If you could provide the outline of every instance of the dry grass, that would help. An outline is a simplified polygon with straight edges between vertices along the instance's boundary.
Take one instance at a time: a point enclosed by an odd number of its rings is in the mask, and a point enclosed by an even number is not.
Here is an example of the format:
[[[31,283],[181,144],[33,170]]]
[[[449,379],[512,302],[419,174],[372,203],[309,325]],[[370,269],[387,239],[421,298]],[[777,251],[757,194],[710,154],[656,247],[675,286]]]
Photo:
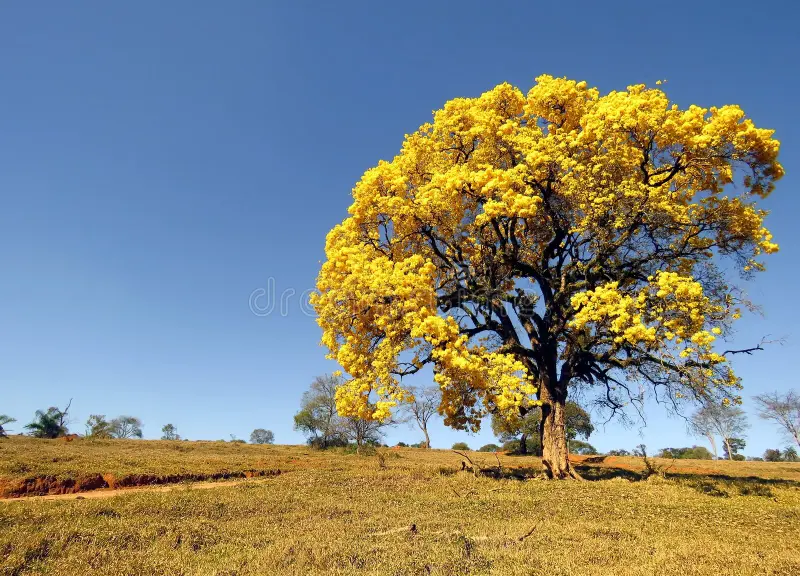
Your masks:
[[[679,462],[684,471],[711,466],[711,476],[653,476],[645,482],[623,479],[642,464],[633,458],[595,464],[585,475],[613,479],[559,483],[534,480],[496,479],[461,471],[460,458],[447,451],[400,450],[390,452],[382,467],[377,457],[314,452],[300,447],[266,447],[208,443],[185,443],[193,449],[183,452],[161,442],[72,443],[60,446],[54,442],[13,439],[0,447],[0,477],[10,477],[23,461],[30,469],[23,474],[144,473],[172,474],[181,469],[254,468],[257,463],[284,471],[280,476],[212,490],[192,490],[189,484],[167,492],[129,493],[102,500],[44,501],[10,501],[0,504],[0,575],[49,574],[221,575],[290,574],[382,574],[625,575],[664,574],[701,575],[800,574],[800,493],[797,482],[800,466],[757,463]],[[504,472],[521,477],[537,468],[532,458],[503,457]],[[493,456],[472,454],[485,466],[496,465]],[[73,459],[51,462],[58,452]]]

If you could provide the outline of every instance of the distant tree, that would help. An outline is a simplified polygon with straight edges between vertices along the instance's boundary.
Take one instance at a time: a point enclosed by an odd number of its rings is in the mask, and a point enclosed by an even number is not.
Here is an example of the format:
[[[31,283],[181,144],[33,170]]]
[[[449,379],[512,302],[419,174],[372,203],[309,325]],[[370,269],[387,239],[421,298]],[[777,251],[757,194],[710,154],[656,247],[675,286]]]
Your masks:
[[[491,423],[493,433],[503,442],[519,441],[519,454],[533,453],[537,455],[541,454],[541,412],[537,407],[529,411],[523,416],[516,418],[508,419],[493,413]],[[581,406],[574,402],[567,401],[564,414],[568,447],[577,437],[581,437],[585,440],[590,436],[594,429],[589,415]]]
[[[250,443],[255,444],[274,444],[274,433],[270,430],[260,428],[253,430],[250,436]]]
[[[31,435],[38,438],[56,438],[68,434],[67,421],[68,413],[72,400],[71,398],[69,402],[64,410],[54,407],[50,407],[46,412],[41,410],[36,411],[34,421],[24,427],[29,430]]]
[[[336,387],[342,382],[339,377],[331,375],[324,375],[315,378],[308,390],[303,394],[300,411],[294,415],[294,429],[302,432],[307,438],[309,444],[319,448],[325,448],[347,444],[347,436],[344,429],[344,421],[338,414],[336,408]]]
[[[441,392],[439,386],[430,386],[423,388],[409,387],[408,391],[413,394],[414,400],[408,403],[405,409],[409,413],[411,421],[415,423],[423,433],[425,438],[425,447],[430,448],[430,438],[428,428],[429,421],[436,415],[441,402]]]
[[[782,395],[777,392],[758,395],[754,399],[758,407],[758,415],[762,418],[778,424],[787,439],[794,442],[800,447],[800,395],[793,389]]]
[[[481,452],[497,452],[501,449],[499,448],[501,447],[496,444],[490,443],[481,447],[478,451]]]
[[[404,442],[401,441],[396,444],[397,447],[409,447],[407,446],[409,445]]]
[[[124,415],[113,419],[109,422],[111,430],[110,434],[112,438],[123,439],[142,438],[143,434],[142,429],[143,424],[139,418],[131,416]]]
[[[658,456],[663,458],[682,459],[692,459],[709,460],[713,459],[713,454],[705,447],[696,445],[691,447],[673,448],[664,448],[659,452]]]
[[[748,427],[746,416],[743,410],[736,406],[721,404],[705,404],[692,416],[691,425],[695,434],[706,436],[712,444],[712,448],[716,456],[716,444],[713,437],[718,436],[722,439],[725,455],[730,460],[735,453],[729,444],[732,439],[740,439]]]
[[[89,438],[99,439],[106,438],[111,438],[113,432],[111,423],[106,420],[105,415],[91,414],[87,420],[86,425],[86,436]]]
[[[730,438],[728,442],[724,446],[724,458],[732,460],[737,460],[736,456],[740,456],[739,452],[745,448],[746,444],[745,440],[738,438]]]
[[[749,461],[756,461],[763,462],[765,458],[761,457],[747,457],[746,460]]]
[[[173,424],[169,423],[162,427],[162,435],[161,440],[180,440],[180,436],[178,435],[176,427]]]
[[[796,462],[800,461],[800,457],[798,457],[798,452],[794,447],[790,446],[785,448],[783,452],[783,459],[788,462]]]
[[[624,449],[614,449],[616,450],[612,450],[607,453],[608,456],[630,456],[631,454],[630,452]]]
[[[538,431],[541,419],[539,410],[531,410],[523,416],[516,417],[510,420],[503,417],[497,414],[492,414],[491,424],[492,430],[495,436],[499,438],[504,445],[515,442],[517,449],[512,452],[524,455],[529,454],[529,437],[538,435]]]
[[[389,418],[382,420],[352,416],[342,417],[338,415],[336,407],[336,387],[342,383],[341,377],[333,375],[326,375],[315,378],[309,389],[305,392],[301,401],[301,409],[294,417],[295,429],[304,432],[310,445],[321,448],[346,445],[350,441],[356,444],[358,453],[365,444],[379,444],[383,436],[383,429],[397,423]],[[370,413],[374,412],[374,407],[370,406]]]
[[[385,422],[377,420],[365,419],[354,417],[346,417],[342,419],[342,428],[347,440],[356,444],[356,452],[360,454],[361,448],[366,445],[375,445],[379,444],[384,436],[383,430],[386,426],[394,424],[390,421]]]
[[[452,450],[466,451],[470,450],[470,449],[469,445],[465,442],[457,442],[452,445]]]
[[[570,444],[570,451],[575,454],[582,455],[594,455],[599,454],[595,447],[588,443],[580,440],[573,440]]]
[[[768,449],[764,452],[763,459],[768,462],[779,462],[783,461],[783,455],[780,449]]]
[[[4,438],[7,437],[7,430],[3,427],[16,421],[16,419],[4,414],[0,414],[0,438]]]

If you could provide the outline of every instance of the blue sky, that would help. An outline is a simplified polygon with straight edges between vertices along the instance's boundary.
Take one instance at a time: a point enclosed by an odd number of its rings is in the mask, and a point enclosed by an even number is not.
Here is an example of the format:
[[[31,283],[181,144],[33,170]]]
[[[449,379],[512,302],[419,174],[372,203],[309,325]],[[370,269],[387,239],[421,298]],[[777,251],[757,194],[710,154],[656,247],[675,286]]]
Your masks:
[[[334,369],[318,345],[320,330],[300,306],[299,294],[313,287],[328,230],[345,216],[351,188],[366,168],[397,153],[402,139],[451,97],[476,95],[506,80],[526,91],[541,72],[587,80],[603,92],[667,78],[666,93],[681,106],[739,103],[760,127],[776,128],[787,174],[766,204],[773,212],[767,221],[782,249],[749,292],[764,308],[764,316],[742,320],[735,344],[750,345],[765,335],[787,338],[784,344],[735,361],[749,396],[765,390],[797,388],[797,304],[799,139],[796,4],[726,2],[724,8],[688,3],[647,13],[640,4],[572,3],[567,10],[556,3],[403,3],[145,1],[137,2],[5,2],[0,5],[0,338],[0,410],[26,423],[37,409],[73,400],[73,430],[81,431],[88,414],[133,414],[143,419],[145,437],[156,438],[167,421],[190,439],[246,438],[254,427],[272,428],[279,443],[301,443],[291,424],[302,393],[314,376]],[[600,449],[629,448],[643,441],[652,448],[702,442],[686,437],[683,423],[650,406],[646,429],[602,426],[590,440]],[[272,278],[275,291],[295,290],[284,314],[256,315],[250,307],[251,294],[268,288]],[[775,429],[752,416],[747,455],[782,444]],[[437,425],[432,435],[437,448],[465,439],[475,447],[492,440],[489,428],[475,438]],[[419,435],[405,426],[389,434],[389,441],[417,441]]]

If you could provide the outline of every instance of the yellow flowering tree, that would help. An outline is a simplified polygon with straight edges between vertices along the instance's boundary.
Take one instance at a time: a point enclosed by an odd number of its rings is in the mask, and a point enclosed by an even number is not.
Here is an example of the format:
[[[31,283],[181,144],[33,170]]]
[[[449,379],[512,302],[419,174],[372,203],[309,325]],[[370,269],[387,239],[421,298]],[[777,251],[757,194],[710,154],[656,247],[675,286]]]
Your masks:
[[[527,94],[505,83],[476,98],[454,98],[405,140],[398,156],[367,171],[355,187],[348,217],[327,235],[326,254],[313,300],[327,349],[350,376],[337,390],[337,410],[342,414],[380,420],[388,417],[393,407],[411,398],[401,379],[431,364],[442,395],[439,410],[448,426],[475,431],[488,413],[513,421],[540,405],[543,464],[553,478],[572,478],[565,433],[564,410],[568,392],[575,384],[595,387],[611,410],[622,410],[646,385],[674,401],[683,397],[706,401],[735,401],[739,383],[727,362],[731,351],[721,351],[714,345],[739,315],[744,300],[729,276],[747,277],[763,269],[762,257],[779,249],[763,223],[766,213],[757,206],[783,174],[773,131],[757,128],[738,106],[678,108],[661,89],[637,85],[603,95],[586,83],[544,75]]]

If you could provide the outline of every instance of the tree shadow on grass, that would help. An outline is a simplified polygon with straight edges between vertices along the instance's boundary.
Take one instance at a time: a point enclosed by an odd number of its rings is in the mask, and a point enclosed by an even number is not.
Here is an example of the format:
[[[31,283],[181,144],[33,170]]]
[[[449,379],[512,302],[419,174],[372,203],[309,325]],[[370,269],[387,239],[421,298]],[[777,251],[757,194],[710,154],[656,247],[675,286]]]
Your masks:
[[[609,466],[592,466],[581,464],[574,466],[585,480],[593,481],[620,478],[634,482],[646,480],[652,476],[656,476],[668,482],[691,488],[702,494],[715,497],[746,496],[757,496],[771,498],[776,498],[772,488],[800,489],[800,482],[795,480],[776,478],[765,478],[757,476],[737,476],[717,473],[711,474],[680,472],[659,472],[635,471],[625,468]]]
[[[711,496],[727,497],[733,495],[775,497],[772,488],[800,489],[800,481],[780,478],[766,478],[758,476],[739,476],[715,473],[683,472],[660,468],[638,471],[623,467],[605,464],[607,456],[599,455],[583,458],[572,465],[585,481],[613,480],[618,478],[634,482],[643,481],[654,476],[679,485],[684,485]],[[521,460],[529,459],[531,466],[495,466],[477,463],[469,459],[469,466],[466,461],[462,461],[461,471],[470,471],[477,475],[499,479],[528,480],[542,478],[544,471],[538,456],[528,455],[506,454]]]

